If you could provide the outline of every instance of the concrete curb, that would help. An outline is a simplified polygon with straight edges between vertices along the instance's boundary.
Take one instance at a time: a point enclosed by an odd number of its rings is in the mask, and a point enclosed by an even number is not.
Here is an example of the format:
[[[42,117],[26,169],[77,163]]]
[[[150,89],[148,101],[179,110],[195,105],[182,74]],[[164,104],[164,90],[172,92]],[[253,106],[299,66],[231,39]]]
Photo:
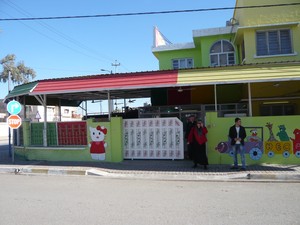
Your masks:
[[[255,174],[247,173],[225,174],[220,175],[210,174],[194,175],[188,174],[175,174],[169,173],[171,174],[157,173],[126,173],[128,174],[103,171],[98,169],[90,169],[86,171],[86,175],[101,176],[101,177],[114,178],[138,179],[166,180],[170,180],[193,181],[270,181],[277,181],[281,182],[285,181],[298,182],[300,183],[300,175],[298,174]]]
[[[0,173],[5,173],[24,174],[35,174],[54,175],[86,175],[86,171],[85,170],[81,170],[56,168],[37,168],[23,167],[19,166],[21,167],[1,167],[0,169]]]
[[[29,166],[25,166],[18,165],[14,166],[0,166],[0,173],[5,173],[25,175],[57,175],[98,176],[106,178],[133,179],[163,180],[178,181],[240,181],[247,181],[276,182],[296,182],[300,183],[300,174],[296,173],[278,173],[274,172],[262,173],[257,174],[254,172],[243,172],[229,173],[225,172],[221,173],[215,173],[211,172],[200,174],[176,172],[170,172],[148,171],[144,172],[138,171],[123,171],[120,173],[119,171],[115,170],[92,168],[74,167],[51,167]]]

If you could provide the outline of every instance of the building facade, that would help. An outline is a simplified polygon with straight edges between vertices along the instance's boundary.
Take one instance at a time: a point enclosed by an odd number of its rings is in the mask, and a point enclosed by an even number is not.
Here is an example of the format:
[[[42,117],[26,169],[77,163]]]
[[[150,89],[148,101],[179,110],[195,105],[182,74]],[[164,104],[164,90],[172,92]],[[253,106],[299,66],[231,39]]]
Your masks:
[[[283,69],[282,78],[278,77],[267,81],[265,72],[280,70],[280,67],[292,65],[300,62],[300,25],[300,5],[294,5],[292,0],[285,1],[281,0],[272,1],[270,0],[256,1],[237,0],[233,17],[226,22],[226,26],[217,28],[193,30],[193,42],[177,44],[169,44],[154,46],[152,52],[159,62],[159,70],[177,69],[185,71],[191,69],[198,69],[198,77],[205,76],[204,70],[210,68],[212,76],[226,77],[230,72],[237,70],[241,72],[240,78],[250,73],[258,79],[251,79],[251,103],[252,115],[260,116],[283,115],[295,115],[300,114],[300,101],[299,80],[285,79]],[[157,90],[152,93],[153,105],[174,104],[215,104],[214,94],[217,95],[218,104],[239,103],[249,108],[249,80],[245,79],[240,82],[227,82],[223,82],[214,87],[213,83],[208,85],[201,83],[185,83],[181,89],[173,90],[169,88]],[[248,66],[256,67],[256,71],[240,70]],[[258,69],[268,64],[268,68]],[[285,4],[283,7],[278,5]]]
[[[93,161],[98,160],[117,162],[127,158],[174,157],[182,158],[183,144],[183,131],[181,123],[187,115],[194,114],[204,118],[208,131],[207,151],[210,164],[232,164],[232,150],[228,141],[228,128],[233,125],[235,116],[241,117],[247,132],[247,138],[245,146],[247,164],[273,163],[292,164],[300,164],[300,91],[300,60],[298,52],[300,52],[300,5],[295,5],[290,1],[277,0],[251,1],[237,1],[233,18],[229,19],[224,27],[198,30],[193,31],[193,43],[169,44],[163,41],[157,42],[152,51],[159,62],[159,71],[152,71],[121,74],[98,75],[56,79],[49,79],[18,86],[5,99],[19,98],[24,105],[41,104],[46,109],[48,105],[63,106],[78,106],[86,100],[104,100],[143,97],[151,97],[151,106],[142,108],[139,112],[139,119],[127,123],[118,115],[113,116],[111,112],[104,118],[90,118],[85,121],[74,122],[36,123],[24,120],[23,130],[17,134],[23,138],[15,148],[17,154],[31,160]],[[170,122],[162,117],[177,117],[181,120]],[[174,152],[174,144],[178,145],[178,152]],[[144,129],[144,124],[149,125],[149,129]]]

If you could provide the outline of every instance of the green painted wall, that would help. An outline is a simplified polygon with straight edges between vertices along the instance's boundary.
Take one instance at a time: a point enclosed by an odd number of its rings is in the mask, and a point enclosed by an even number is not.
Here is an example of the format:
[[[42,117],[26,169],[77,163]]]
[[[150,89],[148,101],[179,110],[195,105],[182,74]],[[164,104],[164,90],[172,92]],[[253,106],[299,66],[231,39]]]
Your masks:
[[[159,70],[172,69],[171,60],[177,58],[183,58],[190,57],[194,58],[194,67],[206,67],[210,65],[209,50],[213,43],[222,39],[235,41],[236,59],[236,65],[241,63],[242,44],[244,40],[246,64],[255,63],[275,62],[300,60],[300,41],[298,41],[300,37],[300,26],[297,24],[283,25],[281,24],[300,22],[300,5],[295,6],[290,6],[266,8],[266,7],[251,9],[241,9],[235,10],[234,17],[238,22],[238,34],[235,38],[235,34],[213,35],[215,36],[198,37],[194,38],[195,49],[178,50],[155,52],[154,54],[159,61]],[[278,56],[256,57],[256,31],[259,30],[282,29],[283,28],[288,28],[292,30],[292,38],[294,55]],[[237,0],[236,6],[268,5],[283,4],[282,0],[255,0],[251,1],[247,0]],[[296,2],[293,0],[287,0],[283,2],[286,4]]]
[[[261,153],[260,158],[256,160],[250,157],[251,154],[246,154],[247,165],[268,163],[273,164],[300,164],[300,152],[296,156],[293,150],[294,146],[291,139],[295,139],[298,144],[297,149],[300,151],[300,116],[276,116],[272,117],[242,117],[242,125],[246,127],[247,136],[251,136],[251,129],[256,128],[258,132],[258,136],[262,141],[257,143]],[[217,117],[217,113],[212,112],[206,114],[205,122],[208,129],[208,136],[207,151],[210,164],[232,164],[233,160],[229,153],[221,153],[215,149],[222,142],[227,142],[228,133],[229,127],[234,124],[234,118]],[[67,161],[92,161],[88,146],[75,148],[51,147],[46,148],[38,147],[31,147],[15,147],[15,153],[16,157],[21,157],[27,160]],[[108,145],[106,151],[106,162],[119,162],[123,160],[122,141],[123,138],[122,133],[122,119],[118,117],[113,117],[110,122],[94,122],[88,119],[88,126],[95,127],[99,125],[106,127],[108,131],[105,140]],[[286,129],[286,133],[289,139],[284,141],[280,140],[283,136],[279,129],[279,125],[284,125]],[[273,124],[272,132],[277,141],[267,141],[270,137],[270,130],[266,126],[267,122]],[[24,130],[24,138],[28,137],[26,133],[29,131]],[[272,149],[273,155],[269,154]],[[89,138],[89,142],[92,140]]]
[[[183,49],[185,50],[181,50],[163,51],[155,54],[159,61],[159,69],[161,70],[165,70],[172,69],[172,59],[187,58],[193,58],[194,60],[194,66],[196,67],[200,67],[201,57],[201,55],[199,49]]]
[[[279,116],[277,117],[241,117],[243,126],[246,127],[247,136],[251,136],[250,130],[257,127],[259,137],[263,140],[262,147],[263,154],[259,160],[255,160],[251,159],[249,154],[246,154],[246,161],[248,166],[249,165],[266,163],[275,164],[300,164],[300,159],[293,152],[293,142],[290,140],[286,142],[280,141],[280,137],[276,135],[279,133],[278,125],[285,125],[287,134],[289,138],[297,139],[293,133],[295,129],[300,129],[300,116]],[[208,132],[207,139],[208,137],[207,149],[209,161],[210,164],[233,164],[233,159],[228,153],[220,153],[215,148],[222,142],[227,142],[229,127],[234,125],[234,118],[218,118],[216,113],[212,112],[213,113],[207,113],[206,118],[206,125],[208,128]],[[267,122],[273,124],[272,132],[278,141],[276,142],[268,142],[270,135],[269,129],[266,126]],[[264,148],[272,146],[273,153],[275,153],[273,157],[268,156],[269,149]],[[286,150],[290,153],[289,157],[285,158],[282,153]],[[298,135],[299,149],[300,151],[300,135]],[[291,147],[284,150],[285,146]],[[239,162],[240,164],[240,157],[238,157]]]
[[[234,34],[221,34],[223,35],[218,35],[203,37],[198,37],[194,38],[194,42],[196,43],[196,46],[200,45],[202,62],[201,63],[201,67],[206,67],[210,66],[210,49],[213,44],[218,41],[223,40],[227,40],[230,42],[234,45],[232,42],[234,38]],[[237,48],[235,48],[236,60],[236,64],[239,64],[238,58],[238,53]]]
[[[193,49],[174,50],[157,52],[156,51],[155,55],[159,61],[159,69],[162,70],[172,69],[172,59],[187,58],[193,58],[194,60],[194,67],[197,68],[202,67],[206,67],[210,66],[210,57],[209,55],[211,46],[216,42],[221,40],[225,40],[232,41],[234,37],[234,34],[224,34],[222,35],[218,35],[206,37],[200,37],[194,38],[195,48]],[[236,55],[237,65],[239,62],[238,52],[236,48]]]
[[[35,160],[58,161],[98,161],[91,158],[90,150],[89,146],[84,147],[80,146],[76,147],[76,146],[71,147],[69,146],[64,147],[60,146],[54,147],[35,147],[29,146],[30,141],[30,136],[29,121],[23,123],[23,130],[24,146],[20,147],[15,146],[15,153],[16,157],[20,157],[27,160]],[[105,161],[110,162],[119,162],[123,160],[122,141],[122,118],[117,117],[113,117],[110,122],[93,122],[93,119],[87,120],[88,145],[91,141],[89,126],[95,128],[98,126],[103,126],[107,129],[107,133],[104,140],[107,144],[106,152],[105,157]]]

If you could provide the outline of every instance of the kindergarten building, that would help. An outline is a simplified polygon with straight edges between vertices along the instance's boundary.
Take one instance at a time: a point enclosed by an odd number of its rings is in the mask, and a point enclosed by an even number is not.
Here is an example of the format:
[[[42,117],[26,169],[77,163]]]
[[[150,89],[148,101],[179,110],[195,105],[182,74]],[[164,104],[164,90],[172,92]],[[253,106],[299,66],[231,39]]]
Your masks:
[[[127,159],[184,159],[184,135],[186,118],[192,114],[204,119],[208,130],[207,152],[210,164],[230,164],[232,160],[232,153],[228,140],[228,128],[234,124],[234,117],[241,117],[248,135],[245,146],[247,154],[247,164],[273,163],[292,164],[300,164],[300,4],[290,0],[255,0],[251,1],[237,0],[233,17],[226,22],[224,27],[196,30],[192,32],[193,42],[174,44],[169,44],[155,27],[155,39],[152,52],[159,62],[159,71],[87,76],[44,80],[37,81],[15,87],[5,99],[10,100],[15,99],[24,105],[61,106],[78,106],[89,100],[105,100],[128,99],[147,97],[151,98],[151,106],[143,107],[136,110],[125,109],[123,113],[115,113],[111,108],[108,114],[91,117],[87,115],[81,121],[71,122],[50,122],[46,120],[42,123],[29,121],[24,109],[22,127],[16,130],[14,141],[16,155],[31,160],[96,161],[106,161],[117,162]],[[44,118],[48,118],[45,112]]]

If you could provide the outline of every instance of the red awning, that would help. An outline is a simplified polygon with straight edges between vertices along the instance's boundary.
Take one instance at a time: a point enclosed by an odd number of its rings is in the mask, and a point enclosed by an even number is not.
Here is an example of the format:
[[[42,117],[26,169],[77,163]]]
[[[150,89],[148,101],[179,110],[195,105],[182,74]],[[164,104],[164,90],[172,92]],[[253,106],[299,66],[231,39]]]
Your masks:
[[[72,77],[59,79],[41,80],[35,88],[29,95],[46,94],[55,94],[75,92],[96,91],[114,90],[127,89],[127,90],[140,88],[157,87],[162,87],[169,86],[177,84],[178,70],[171,70],[169,71],[157,71],[147,72],[129,73],[119,74],[99,75],[79,77]]]

